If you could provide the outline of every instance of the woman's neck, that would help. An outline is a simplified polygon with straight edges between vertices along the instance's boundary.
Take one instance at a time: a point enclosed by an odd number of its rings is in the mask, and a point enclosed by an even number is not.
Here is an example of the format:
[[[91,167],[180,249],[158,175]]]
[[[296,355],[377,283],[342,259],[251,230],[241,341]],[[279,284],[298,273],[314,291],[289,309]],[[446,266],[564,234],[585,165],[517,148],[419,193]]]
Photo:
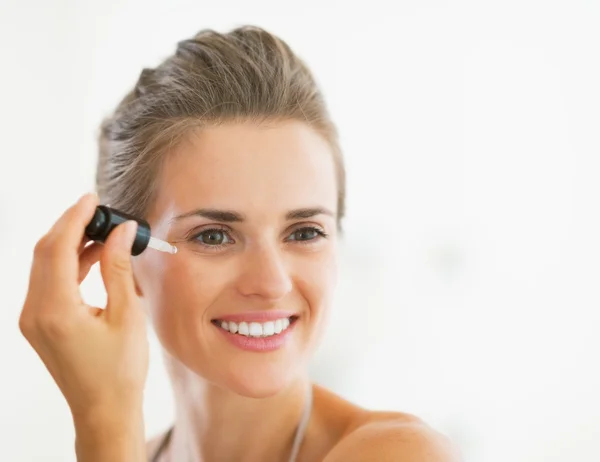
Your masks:
[[[167,453],[169,461],[196,461],[200,462],[223,461],[250,461],[279,462],[288,460],[292,449],[292,444],[306,404],[307,393],[311,385],[307,376],[300,377],[276,395],[265,398],[248,398],[216,386],[203,379],[172,358],[167,358],[167,364],[174,390],[176,411],[174,429]]]

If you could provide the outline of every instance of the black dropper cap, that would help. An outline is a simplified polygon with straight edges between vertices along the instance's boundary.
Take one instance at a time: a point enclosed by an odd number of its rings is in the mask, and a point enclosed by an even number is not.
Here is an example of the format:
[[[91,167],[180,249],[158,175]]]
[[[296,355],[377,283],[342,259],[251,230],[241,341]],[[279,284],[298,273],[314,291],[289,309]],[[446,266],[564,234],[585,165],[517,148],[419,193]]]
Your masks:
[[[85,229],[86,236],[92,240],[104,243],[108,236],[116,226],[126,221],[131,220],[136,221],[138,225],[135,239],[130,253],[134,256],[138,255],[145,250],[149,242],[151,235],[150,225],[144,220],[114,209],[104,205],[99,205],[96,209],[95,213],[92,219]]]

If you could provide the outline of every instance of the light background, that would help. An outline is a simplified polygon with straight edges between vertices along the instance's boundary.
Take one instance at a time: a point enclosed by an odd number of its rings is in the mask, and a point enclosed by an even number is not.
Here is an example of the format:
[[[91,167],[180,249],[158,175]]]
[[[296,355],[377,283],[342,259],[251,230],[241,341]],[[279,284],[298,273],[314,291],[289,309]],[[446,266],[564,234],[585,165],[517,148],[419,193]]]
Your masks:
[[[312,367],[314,379],[363,406],[415,413],[457,441],[469,462],[600,461],[599,291],[600,105],[600,3],[595,1],[485,1],[253,2],[157,1],[126,0],[84,1],[0,1],[0,282],[3,298],[0,308],[0,436],[4,461],[73,461],[73,428],[67,406],[41,362],[17,330],[17,320],[26,290],[33,245],[63,210],[93,185],[98,124],[136,80],[142,67],[153,66],[173,51],[176,43],[205,27],[225,31],[242,24],[256,24],[281,36],[312,67],[340,130],[348,169],[348,210],[339,291],[331,325]],[[149,435],[168,427],[173,404],[154,336],[145,415]],[[83,288],[92,301],[103,299],[97,271]]]

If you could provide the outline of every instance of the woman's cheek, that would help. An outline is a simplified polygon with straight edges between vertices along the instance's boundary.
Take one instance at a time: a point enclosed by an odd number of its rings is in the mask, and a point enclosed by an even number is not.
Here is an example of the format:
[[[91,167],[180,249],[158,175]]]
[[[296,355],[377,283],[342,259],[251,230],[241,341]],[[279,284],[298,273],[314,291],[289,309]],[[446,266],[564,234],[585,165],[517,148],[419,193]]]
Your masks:
[[[338,269],[337,264],[337,255],[333,250],[324,254],[322,259],[316,264],[312,270],[308,272],[311,278],[311,284],[314,293],[313,298],[316,313],[313,314],[317,317],[316,321],[320,324],[319,331],[323,328],[325,324],[332,306],[336,286]]]
[[[326,297],[328,292],[332,290],[332,284],[334,284],[337,276],[337,268],[336,255],[333,251],[330,250],[314,255],[314,258],[307,259],[297,270],[297,278],[302,281],[305,288],[319,297]]]
[[[212,258],[191,255],[177,264],[173,264],[164,276],[164,304],[176,308],[181,312],[187,312],[204,313],[210,306],[216,304],[218,300],[227,290],[228,280],[231,276],[232,271],[228,270],[229,263]]]

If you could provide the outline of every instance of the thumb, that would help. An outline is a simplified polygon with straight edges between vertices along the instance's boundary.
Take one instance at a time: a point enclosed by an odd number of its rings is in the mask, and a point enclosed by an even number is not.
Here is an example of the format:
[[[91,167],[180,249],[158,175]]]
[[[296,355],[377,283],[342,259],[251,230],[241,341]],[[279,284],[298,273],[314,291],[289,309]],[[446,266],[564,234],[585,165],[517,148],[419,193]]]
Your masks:
[[[109,318],[121,319],[132,310],[137,302],[137,298],[131,262],[131,251],[137,228],[137,222],[130,220],[117,226],[110,234],[106,241],[100,261],[101,274],[106,288],[108,301],[107,306],[107,314]]]

